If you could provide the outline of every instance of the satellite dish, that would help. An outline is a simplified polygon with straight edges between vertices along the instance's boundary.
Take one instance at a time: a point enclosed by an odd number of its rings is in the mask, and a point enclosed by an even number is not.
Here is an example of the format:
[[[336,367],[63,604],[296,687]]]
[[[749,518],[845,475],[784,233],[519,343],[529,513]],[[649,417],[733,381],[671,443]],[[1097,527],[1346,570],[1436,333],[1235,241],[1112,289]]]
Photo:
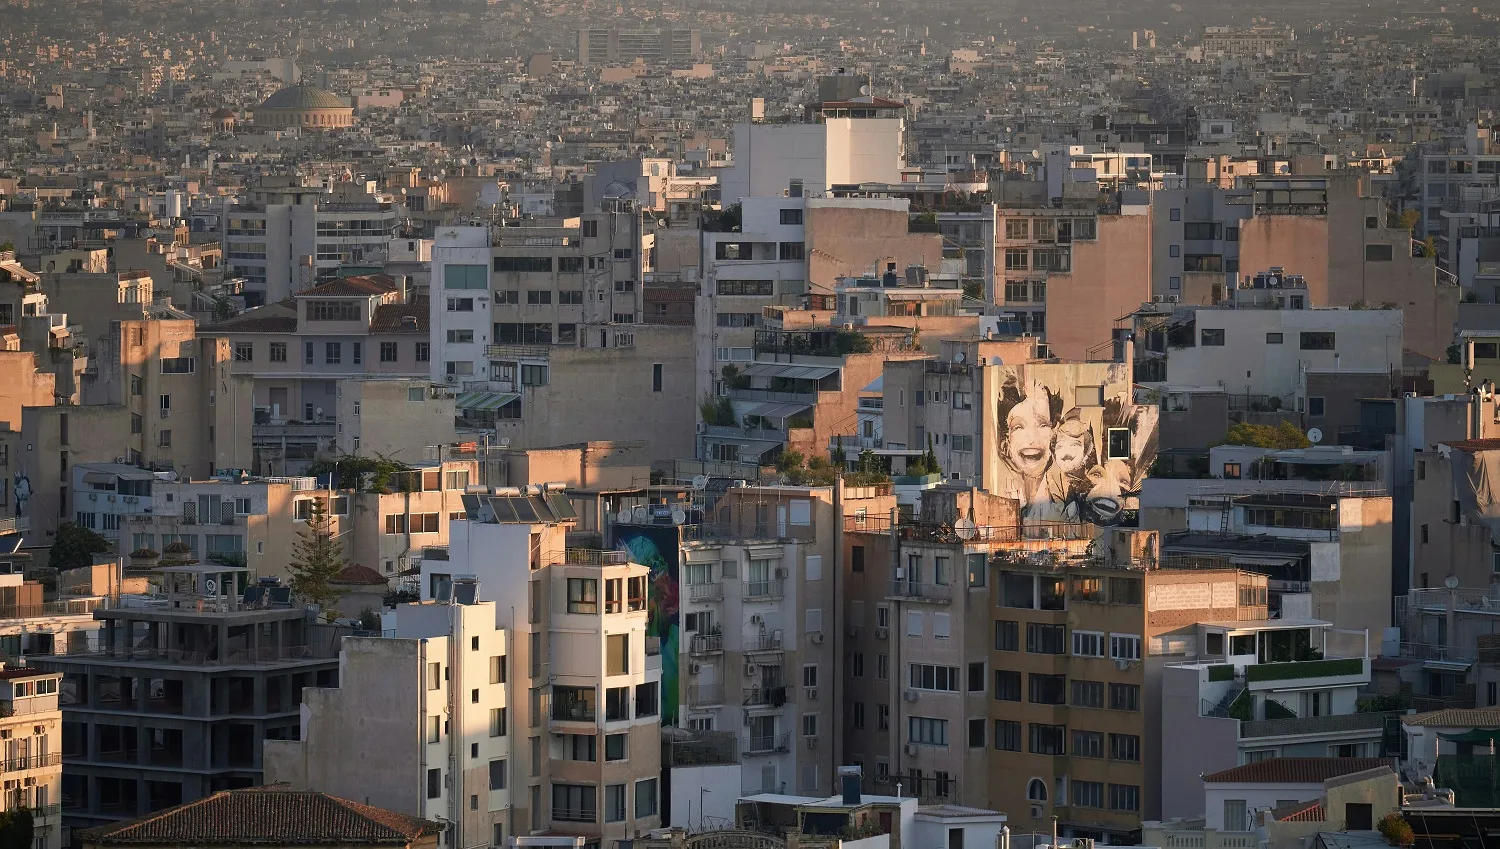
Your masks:
[[[955,521],[954,526],[954,532],[960,539],[967,540],[973,539],[977,533],[977,527],[975,522],[971,519],[964,517]]]
[[[687,516],[685,512],[679,508],[674,508],[671,512],[670,516],[671,520],[674,525],[682,525],[685,523]]]
[[[1460,582],[1456,575],[1450,575],[1445,578],[1444,583],[1445,587],[1451,590],[1459,587]]]
[[[863,96],[867,96],[871,95],[872,91],[871,87],[868,85],[864,85],[859,87],[859,94]]]
[[[620,511],[617,517],[617,522],[620,524],[630,524],[632,521],[632,513],[631,509],[627,507]]]
[[[502,449],[510,448],[511,441],[510,437],[506,436],[503,436],[498,439],[497,446]]]
[[[700,474],[693,477],[691,483],[692,487],[695,489],[705,489],[710,479],[705,475]]]
[[[1319,444],[1323,438],[1323,434],[1321,429],[1315,427],[1309,429],[1307,432],[1307,437],[1310,442],[1315,445]]]
[[[955,353],[954,358],[954,362],[960,364],[964,363],[966,358],[964,352],[959,352]]]
[[[648,509],[643,505],[638,505],[633,508],[632,517],[634,522],[640,524],[646,523],[648,519]]]

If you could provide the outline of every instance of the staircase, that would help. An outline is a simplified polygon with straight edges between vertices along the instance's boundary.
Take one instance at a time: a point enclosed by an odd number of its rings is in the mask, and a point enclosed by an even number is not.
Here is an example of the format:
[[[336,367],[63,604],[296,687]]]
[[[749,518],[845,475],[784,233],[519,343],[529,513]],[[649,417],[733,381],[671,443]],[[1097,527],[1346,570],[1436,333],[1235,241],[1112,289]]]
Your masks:
[[[1203,709],[1202,715],[1206,717],[1229,718],[1229,711],[1231,706],[1235,701],[1245,690],[1245,686],[1236,684],[1223,698],[1216,703],[1210,703],[1204,700],[1202,704]]]

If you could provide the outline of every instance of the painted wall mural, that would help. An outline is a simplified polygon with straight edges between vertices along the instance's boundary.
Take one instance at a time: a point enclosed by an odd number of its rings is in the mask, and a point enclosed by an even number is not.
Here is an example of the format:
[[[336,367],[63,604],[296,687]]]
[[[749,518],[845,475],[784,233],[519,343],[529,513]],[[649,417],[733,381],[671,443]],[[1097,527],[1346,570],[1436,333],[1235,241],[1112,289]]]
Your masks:
[[[1123,363],[1046,363],[998,367],[1000,388],[993,404],[997,438],[987,476],[993,492],[1019,500],[1023,523],[1076,522],[1115,525],[1130,522],[1138,509],[1138,494],[1157,452],[1157,407],[1133,403],[1130,376]]]
[[[662,665],[661,680],[661,721],[663,725],[676,725],[678,717],[679,672],[678,659],[681,639],[679,593],[679,528],[675,526],[614,525],[614,547],[628,552],[633,561],[649,567],[648,618],[647,635],[659,639]]]

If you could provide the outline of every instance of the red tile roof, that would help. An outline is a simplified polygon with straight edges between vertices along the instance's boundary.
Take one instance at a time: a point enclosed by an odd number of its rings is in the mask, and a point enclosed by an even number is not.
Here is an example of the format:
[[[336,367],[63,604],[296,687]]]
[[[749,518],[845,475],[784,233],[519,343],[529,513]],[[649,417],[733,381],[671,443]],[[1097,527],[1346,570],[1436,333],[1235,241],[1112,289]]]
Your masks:
[[[425,300],[416,303],[398,304],[383,304],[376,307],[372,315],[370,328],[371,332],[390,333],[414,333],[427,334],[429,325],[429,305]],[[402,321],[407,318],[415,318],[415,325]]]
[[[213,324],[204,329],[215,331],[225,331],[235,333],[295,333],[298,321],[294,304],[286,302],[279,302],[251,309],[243,313]]]
[[[154,813],[138,819],[90,829],[82,834],[83,843],[96,845],[165,844],[197,846],[258,844],[323,846],[348,844],[408,846],[418,838],[437,832],[441,825],[317,792],[292,790],[274,786],[218,792],[204,799]]]
[[[1500,439],[1490,438],[1486,439],[1478,439],[1460,440],[1444,443],[1453,448],[1470,453],[1500,449]]]
[[[1322,822],[1326,820],[1326,808],[1322,798],[1308,802],[1298,802],[1272,809],[1270,813],[1272,819],[1283,822]]]
[[[1500,728],[1500,708],[1482,708],[1474,709],[1454,708],[1409,715],[1402,717],[1403,723],[1409,726],[1449,728],[1472,728],[1489,729]]]
[[[385,577],[369,567],[358,564],[351,564],[343,569],[333,577],[329,583],[351,585],[384,585],[388,583]]]
[[[1207,783],[1295,783],[1320,784],[1327,779],[1362,771],[1392,766],[1392,760],[1388,758],[1326,758],[1271,758],[1207,775],[1202,780]]]
[[[298,297],[331,297],[354,296],[366,297],[386,294],[396,289],[394,280],[387,275],[370,275],[337,278],[298,293]]]

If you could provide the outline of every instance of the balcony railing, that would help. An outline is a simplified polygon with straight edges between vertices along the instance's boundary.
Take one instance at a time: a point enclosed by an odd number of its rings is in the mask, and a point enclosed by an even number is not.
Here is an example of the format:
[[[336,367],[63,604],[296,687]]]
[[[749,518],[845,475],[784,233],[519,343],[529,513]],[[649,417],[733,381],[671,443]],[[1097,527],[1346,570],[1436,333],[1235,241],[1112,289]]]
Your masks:
[[[1245,668],[1247,681],[1254,683],[1259,682],[1331,677],[1363,676],[1366,672],[1366,660],[1362,658],[1339,658],[1277,663],[1269,663],[1250,665]]]
[[[594,705],[590,703],[570,703],[554,702],[551,713],[551,720],[562,722],[596,722],[597,713]]]
[[[780,599],[784,596],[783,579],[775,578],[771,579],[746,581],[744,587],[744,598],[749,599]]]
[[[718,601],[724,599],[724,589],[722,584],[715,583],[707,584],[689,584],[688,589],[689,600],[693,602],[699,602]]]
[[[724,689],[722,685],[694,685],[689,688],[688,695],[688,702],[691,707],[704,707],[720,705],[724,704]]]
[[[629,552],[613,550],[605,550],[574,548],[567,548],[564,553],[563,562],[570,565],[612,566],[629,564]]]
[[[110,647],[68,646],[66,657],[97,657],[103,659],[113,659],[143,661],[157,661],[190,665],[253,665],[283,663],[288,661],[330,659],[337,656],[329,650],[315,645],[229,650],[216,657],[205,651],[179,650],[150,647]]]
[[[788,688],[784,686],[778,686],[764,687],[759,686],[747,688],[743,691],[742,706],[751,707],[782,707],[787,702]]]
[[[1449,646],[1424,643],[1401,642],[1401,656],[1421,660],[1462,663],[1471,663],[1477,660],[1477,647]]]
[[[937,584],[900,580],[891,581],[888,597],[895,599],[912,600],[943,604],[951,604],[953,593],[953,584]]]
[[[1365,731],[1376,732],[1384,728],[1388,717],[1399,717],[1401,712],[1363,712],[1350,714],[1250,721],[1240,722],[1239,737],[1243,739],[1288,736],[1321,735]]]
[[[742,750],[747,755],[782,753],[789,751],[790,734],[786,733],[770,735],[753,735],[746,738]]]
[[[47,753],[34,755],[4,758],[0,760],[0,767],[6,772],[11,772],[55,766],[61,763],[61,755],[57,753]]]
[[[552,811],[552,819],[556,821],[571,822],[581,822],[592,823],[597,821],[596,810],[579,808],[560,808],[554,807]]]
[[[704,656],[714,654],[719,654],[723,652],[723,634],[699,634],[692,637],[689,644],[689,655],[694,656]]]
[[[768,634],[747,635],[743,642],[745,653],[779,652],[783,650],[782,643],[782,635],[779,630]]]

